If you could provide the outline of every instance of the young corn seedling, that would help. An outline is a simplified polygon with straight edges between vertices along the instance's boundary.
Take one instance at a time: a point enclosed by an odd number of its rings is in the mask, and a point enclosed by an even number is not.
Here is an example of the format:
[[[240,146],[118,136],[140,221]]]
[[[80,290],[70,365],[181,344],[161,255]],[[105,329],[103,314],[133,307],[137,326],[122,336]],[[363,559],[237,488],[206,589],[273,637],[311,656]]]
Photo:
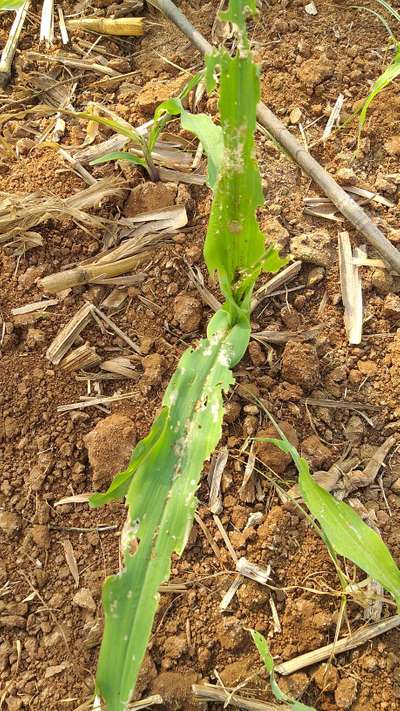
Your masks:
[[[358,9],[367,11],[379,19],[388,32],[391,42],[394,47],[394,57],[383,73],[378,78],[373,85],[371,90],[364,102],[360,110],[359,123],[359,136],[364,126],[368,110],[371,104],[380,93],[400,75],[400,43],[396,38],[385,18],[381,14],[370,8],[365,7],[355,6]],[[376,0],[380,5],[400,23],[400,14],[385,0]]]
[[[316,711],[316,709],[293,699],[283,692],[281,690],[275,678],[274,669],[274,663],[266,640],[262,634],[254,630],[250,630],[251,635],[266,669],[270,681],[271,689],[277,701],[285,704],[285,708],[289,708],[295,711]]]
[[[159,180],[159,172],[153,160],[152,153],[156,146],[158,140],[169,122],[173,120],[176,116],[180,116],[182,128],[194,134],[201,142],[208,159],[208,186],[214,189],[220,164],[222,160],[223,147],[222,130],[220,126],[214,124],[207,114],[192,114],[185,109],[183,104],[184,100],[201,79],[202,74],[196,74],[184,87],[179,96],[162,103],[155,112],[152,124],[147,134],[142,134],[127,122],[117,118],[112,119],[100,116],[90,112],[62,112],[74,117],[95,122],[108,127],[129,139],[128,149],[124,151],[114,151],[106,154],[92,161],[90,165],[98,165],[117,160],[126,160],[143,167],[147,172],[151,180],[155,181]],[[130,146],[139,151],[142,155],[129,151]]]
[[[284,262],[272,248],[265,253],[264,238],[256,221],[256,209],[262,202],[261,178],[255,158],[254,134],[256,126],[256,106],[259,99],[259,76],[250,52],[244,9],[255,13],[255,0],[231,0],[223,18],[235,28],[238,49],[233,57],[224,48],[208,59],[207,82],[209,91],[215,84],[215,71],[220,71],[220,111],[224,145],[223,159],[220,167],[205,244],[204,254],[209,273],[217,272],[225,302],[209,323],[206,338],[201,340],[197,348],[185,350],[163,398],[161,411],[147,437],[136,446],[127,469],[117,476],[106,493],[93,496],[90,503],[94,507],[125,496],[128,513],[121,540],[124,567],[119,574],[106,579],[103,591],[105,626],[97,670],[95,708],[105,708],[109,711],[124,711],[128,706],[144,656],[159,598],[159,585],[169,578],[172,553],[181,554],[186,544],[197,503],[195,495],[204,463],[216,446],[221,435],[223,412],[222,396],[234,382],[232,370],[246,351],[250,336],[250,303],[255,280],[262,271],[276,271]]]

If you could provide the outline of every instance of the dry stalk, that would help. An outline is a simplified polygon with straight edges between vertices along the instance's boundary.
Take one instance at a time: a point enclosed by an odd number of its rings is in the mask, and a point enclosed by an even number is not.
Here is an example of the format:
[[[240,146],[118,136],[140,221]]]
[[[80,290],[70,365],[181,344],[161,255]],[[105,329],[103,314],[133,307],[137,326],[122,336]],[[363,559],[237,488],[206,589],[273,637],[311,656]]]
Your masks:
[[[279,664],[275,666],[275,671],[283,675],[288,675],[306,667],[320,662],[330,657],[353,649],[376,637],[381,635],[396,627],[400,624],[400,615],[396,615],[375,624],[363,628],[352,634],[339,640],[335,643],[332,643],[313,651],[299,656],[289,661]]]
[[[140,36],[144,34],[143,22],[143,18],[137,17],[130,17],[114,19],[115,18],[83,17],[85,18],[73,19],[66,21],[66,27],[70,30],[79,30],[94,32],[104,35],[125,36]]]
[[[292,707],[285,704],[275,704],[261,701],[257,699],[246,697],[241,697],[227,689],[209,684],[193,684],[192,689],[193,693],[196,698],[210,701],[214,701],[234,706],[245,711],[288,711]]]
[[[25,0],[24,4],[18,9],[7,40],[2,52],[0,59],[0,88],[5,88],[9,82],[11,76],[12,64],[22,29],[26,18],[30,3],[30,0]]]
[[[88,265],[84,267],[79,267],[50,275],[40,280],[40,286],[49,293],[56,293],[75,286],[93,282],[99,283],[99,279],[114,277],[132,270],[136,268],[149,258],[150,252],[146,251],[141,254],[133,256],[110,263],[95,265]]]

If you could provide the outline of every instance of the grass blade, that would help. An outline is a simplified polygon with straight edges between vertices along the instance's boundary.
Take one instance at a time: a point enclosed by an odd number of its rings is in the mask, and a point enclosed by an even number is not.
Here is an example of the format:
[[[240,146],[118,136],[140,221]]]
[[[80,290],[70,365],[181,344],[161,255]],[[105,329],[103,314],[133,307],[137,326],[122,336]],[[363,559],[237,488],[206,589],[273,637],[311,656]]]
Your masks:
[[[106,154],[98,158],[91,161],[89,165],[98,165],[114,160],[126,160],[138,165],[146,167],[146,163],[144,159],[137,156],[131,153],[122,151],[115,151]]]

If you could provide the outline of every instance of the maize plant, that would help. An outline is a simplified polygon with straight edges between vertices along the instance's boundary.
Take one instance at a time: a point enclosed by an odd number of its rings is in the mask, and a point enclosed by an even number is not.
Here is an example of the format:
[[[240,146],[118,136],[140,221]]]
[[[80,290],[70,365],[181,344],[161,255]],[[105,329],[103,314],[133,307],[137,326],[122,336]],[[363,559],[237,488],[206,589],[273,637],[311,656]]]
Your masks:
[[[219,170],[204,251],[209,273],[217,272],[225,302],[209,323],[206,337],[195,349],[189,348],[183,355],[164,396],[161,410],[148,436],[136,446],[127,469],[116,477],[106,493],[93,496],[90,503],[95,506],[125,496],[128,513],[121,540],[124,566],[120,573],[107,579],[103,591],[105,626],[98,665],[96,684],[98,708],[103,701],[107,711],[123,711],[128,706],[146,649],[159,599],[158,586],[169,578],[172,553],[181,554],[187,541],[197,503],[195,495],[204,463],[216,446],[221,436],[223,412],[222,396],[234,382],[232,370],[246,352],[250,336],[250,302],[254,284],[261,271],[277,271],[284,262],[272,247],[265,252],[263,235],[256,220],[256,210],[263,200],[260,174],[255,157],[254,134],[256,126],[256,106],[259,99],[259,80],[257,67],[252,60],[247,34],[244,7],[255,13],[255,0],[232,0],[222,19],[231,23],[236,32],[238,49],[233,57],[224,49],[209,58],[207,69],[207,89],[214,89],[216,71],[220,72],[220,112],[224,143],[223,157]]]

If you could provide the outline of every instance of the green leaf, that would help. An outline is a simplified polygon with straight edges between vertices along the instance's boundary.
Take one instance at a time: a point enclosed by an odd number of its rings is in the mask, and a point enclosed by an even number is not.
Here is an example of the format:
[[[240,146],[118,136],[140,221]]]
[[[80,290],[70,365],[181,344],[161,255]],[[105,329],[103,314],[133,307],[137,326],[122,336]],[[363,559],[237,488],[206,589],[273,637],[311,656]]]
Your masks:
[[[391,63],[375,82],[360,111],[359,124],[359,130],[361,131],[365,123],[368,110],[371,104],[378,95],[383,90],[400,75],[400,43],[397,43],[395,57]]]
[[[102,493],[96,493],[90,498],[89,503],[92,508],[96,508],[110,502],[126,496],[130,484],[135,472],[144,461],[158,441],[161,437],[166,426],[168,415],[167,409],[163,408],[160,414],[156,419],[149,434],[135,446],[127,469],[117,474],[106,492]]]
[[[211,337],[203,340],[195,351],[188,349],[183,355],[163,399],[164,410],[147,439],[136,448],[135,472],[127,492],[128,516],[121,543],[124,555],[125,567],[119,574],[107,579],[103,591],[103,601],[105,613],[105,627],[100,653],[96,682],[98,695],[105,701],[107,711],[124,711],[129,703],[142,662],[159,599],[158,588],[170,575],[170,559],[173,553],[181,554],[188,538],[197,501],[195,495],[204,461],[210,456],[221,435],[223,411],[222,392],[226,392],[234,381],[231,368],[237,355],[238,342],[242,344],[242,332],[238,326],[230,327],[229,314],[223,313]],[[138,542],[136,553],[130,551],[135,538]]]
[[[268,644],[264,636],[260,633],[254,630],[250,630],[251,635],[260,655],[270,679],[271,689],[276,699],[287,704],[295,711],[316,711],[314,707],[311,707],[291,698],[283,692],[281,690],[275,679],[274,670],[274,662],[269,650]]]
[[[122,151],[114,151],[116,152],[111,152],[91,161],[89,165],[98,165],[106,163],[115,160],[126,160],[138,165],[146,167],[146,163],[144,159],[131,153],[126,152]]]
[[[103,117],[90,112],[77,112],[64,109],[59,109],[60,113],[68,115],[72,117],[95,122],[101,125],[103,125],[112,129],[116,132],[127,137],[134,143],[142,145],[143,141],[141,136],[133,127],[126,124],[125,122]]]
[[[17,10],[24,4],[25,0],[0,0],[0,12],[3,11],[8,11]]]
[[[271,439],[281,450],[291,455],[299,473],[299,482],[301,493],[305,503],[312,514],[317,520],[330,544],[336,553],[349,559],[370,576],[381,584],[385,590],[391,593],[400,609],[400,571],[388,549],[379,535],[363,521],[357,513],[346,503],[336,500],[334,496],[316,483],[310,474],[307,461],[301,457],[294,446],[289,443],[287,439]]]
[[[223,154],[223,139],[221,127],[215,124],[208,115],[202,113],[198,114],[193,114],[185,110],[180,99],[169,99],[161,104],[157,109],[155,113],[155,120],[159,119],[164,112],[173,115],[180,115],[182,128],[194,134],[200,141],[207,156],[208,162],[208,178],[207,183],[211,189],[215,189],[218,175],[221,166]]]

